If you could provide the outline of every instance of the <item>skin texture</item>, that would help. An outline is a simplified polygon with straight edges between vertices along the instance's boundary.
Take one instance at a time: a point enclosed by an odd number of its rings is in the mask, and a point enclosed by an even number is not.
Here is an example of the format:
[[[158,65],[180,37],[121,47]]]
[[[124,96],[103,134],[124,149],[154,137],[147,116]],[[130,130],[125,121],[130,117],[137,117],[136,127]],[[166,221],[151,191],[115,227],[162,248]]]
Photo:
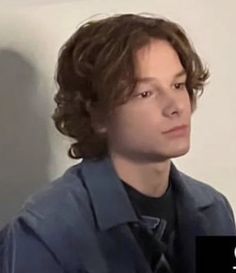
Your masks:
[[[149,196],[158,197],[164,194],[168,186],[170,166],[170,159],[184,155],[189,151],[190,145],[191,105],[189,96],[185,86],[186,78],[183,67],[176,52],[167,41],[154,39],[150,44],[138,50],[136,54],[136,61],[135,66],[137,78],[140,80],[135,89],[135,93],[126,104],[121,105],[115,109],[103,129],[106,133],[108,137],[110,155],[116,171],[120,178],[144,194]],[[174,127],[184,125],[189,126],[182,136],[176,136],[162,133]]]

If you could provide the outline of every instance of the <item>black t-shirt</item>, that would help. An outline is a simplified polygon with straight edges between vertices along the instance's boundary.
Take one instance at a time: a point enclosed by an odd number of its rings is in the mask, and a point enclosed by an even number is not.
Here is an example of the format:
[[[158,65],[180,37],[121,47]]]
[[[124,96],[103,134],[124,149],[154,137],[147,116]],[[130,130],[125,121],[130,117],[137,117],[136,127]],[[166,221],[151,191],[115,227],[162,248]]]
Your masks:
[[[138,216],[148,216],[158,218],[166,221],[166,227],[163,235],[161,240],[166,248],[165,254],[173,270],[175,265],[174,256],[174,241],[175,237],[176,217],[175,207],[174,193],[171,181],[169,181],[169,185],[167,191],[160,197],[152,197],[145,195],[134,188],[128,184],[126,182],[122,181],[125,188],[127,192],[131,202]],[[144,236],[140,233],[136,234],[137,241],[139,242],[147,259],[148,259],[150,263],[153,269],[155,262],[153,247],[148,238]]]

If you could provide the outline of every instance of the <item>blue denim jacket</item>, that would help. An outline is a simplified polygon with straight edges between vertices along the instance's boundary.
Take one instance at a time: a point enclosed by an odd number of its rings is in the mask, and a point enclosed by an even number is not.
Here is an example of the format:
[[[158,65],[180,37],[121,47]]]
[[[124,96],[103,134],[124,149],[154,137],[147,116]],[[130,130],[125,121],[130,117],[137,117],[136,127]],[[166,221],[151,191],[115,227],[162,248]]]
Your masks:
[[[126,192],[108,157],[99,161],[84,160],[80,163],[71,167],[60,177],[47,185],[45,189],[28,199],[21,211],[5,228],[0,234],[0,273],[122,273],[151,273],[151,269],[131,231],[129,224],[139,222]],[[178,170],[172,162],[170,175],[175,190],[178,222],[179,229],[178,238],[180,245],[178,252],[182,273],[195,273],[194,255],[195,251],[194,247],[195,237],[199,235],[236,235],[235,224],[232,210],[226,198],[220,193],[211,187],[186,175]]]

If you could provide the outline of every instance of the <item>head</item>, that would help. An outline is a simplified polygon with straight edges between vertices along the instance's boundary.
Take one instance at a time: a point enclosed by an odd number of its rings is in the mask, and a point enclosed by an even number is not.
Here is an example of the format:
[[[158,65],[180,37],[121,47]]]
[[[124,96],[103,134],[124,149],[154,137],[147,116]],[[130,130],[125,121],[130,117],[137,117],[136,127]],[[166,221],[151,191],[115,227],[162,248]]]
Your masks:
[[[130,14],[123,14],[96,21],[91,21],[81,26],[61,48],[56,75],[56,80],[58,84],[58,91],[55,97],[57,105],[53,117],[56,126],[60,132],[74,139],[68,153],[71,158],[84,158],[99,159],[111,153],[141,161],[161,161],[183,155],[189,150],[190,142],[191,115],[196,108],[197,98],[202,94],[205,83],[209,75],[208,71],[204,68],[200,59],[187,37],[183,29],[177,24],[166,19]],[[186,130],[180,135],[164,133],[172,128],[181,125],[187,125]]]

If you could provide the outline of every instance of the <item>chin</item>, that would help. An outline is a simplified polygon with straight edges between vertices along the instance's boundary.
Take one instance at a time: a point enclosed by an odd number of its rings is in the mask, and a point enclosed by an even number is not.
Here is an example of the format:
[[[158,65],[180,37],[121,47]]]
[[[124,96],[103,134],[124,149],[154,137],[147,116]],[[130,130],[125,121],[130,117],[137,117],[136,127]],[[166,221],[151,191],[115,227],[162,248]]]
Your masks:
[[[183,147],[177,147],[173,150],[175,151],[170,152],[170,158],[173,158],[182,156],[188,153],[190,149],[190,147],[191,146],[187,145]]]

